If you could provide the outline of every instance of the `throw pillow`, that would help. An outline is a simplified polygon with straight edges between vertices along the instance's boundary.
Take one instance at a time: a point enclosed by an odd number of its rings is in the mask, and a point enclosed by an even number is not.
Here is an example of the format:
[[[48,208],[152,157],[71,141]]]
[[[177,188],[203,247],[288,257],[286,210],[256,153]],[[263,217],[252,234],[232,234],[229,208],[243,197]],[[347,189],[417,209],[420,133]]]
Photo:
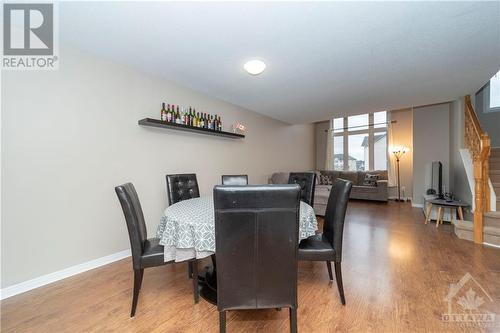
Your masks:
[[[332,181],[330,177],[327,175],[320,174],[320,185],[332,185]]]
[[[366,174],[364,179],[363,184],[365,186],[377,186],[377,182],[379,179],[379,175],[373,174]]]

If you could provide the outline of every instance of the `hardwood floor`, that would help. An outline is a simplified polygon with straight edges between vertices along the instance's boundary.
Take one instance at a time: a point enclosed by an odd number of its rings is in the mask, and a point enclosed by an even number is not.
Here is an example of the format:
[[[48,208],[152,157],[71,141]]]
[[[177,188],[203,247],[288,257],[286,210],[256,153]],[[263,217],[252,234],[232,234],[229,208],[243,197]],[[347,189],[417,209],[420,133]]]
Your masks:
[[[425,225],[422,210],[413,208],[407,203],[375,203],[352,201],[349,206],[344,240],[343,267],[344,284],[347,306],[341,305],[335,282],[330,285],[325,263],[300,262],[299,267],[299,286],[298,328],[302,332],[436,332],[481,331],[476,327],[462,327],[455,323],[446,324],[440,319],[447,310],[446,298],[450,283],[457,283],[468,271],[490,296],[492,301],[482,294],[484,302],[481,309],[497,313],[495,326],[482,329],[488,332],[500,332],[500,249],[478,246],[453,236],[450,225],[446,224],[437,229],[433,223]],[[218,315],[216,307],[202,300],[197,305],[193,304],[191,282],[186,277],[186,263],[146,269],[135,319],[129,318],[133,281],[133,272],[129,258],[8,299],[1,302],[1,332],[218,332]],[[288,311],[260,310],[256,311],[231,311],[227,317],[227,332],[289,332]],[[480,295],[479,286],[471,286]]]

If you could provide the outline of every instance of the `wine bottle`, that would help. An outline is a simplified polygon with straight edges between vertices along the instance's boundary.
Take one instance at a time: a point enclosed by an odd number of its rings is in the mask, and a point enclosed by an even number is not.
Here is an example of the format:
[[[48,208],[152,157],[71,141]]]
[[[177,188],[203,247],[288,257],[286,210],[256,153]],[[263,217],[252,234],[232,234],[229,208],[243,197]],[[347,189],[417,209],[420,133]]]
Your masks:
[[[218,124],[218,131],[222,131],[223,129],[222,120],[221,122],[221,118],[219,115]]]
[[[170,109],[170,104],[168,104],[167,107],[166,121],[169,122],[171,122],[171,117],[172,115]]]
[[[182,120],[179,109],[179,105],[177,105],[176,114],[176,122],[177,124],[181,124]]]
[[[200,121],[199,112],[196,112],[195,121],[195,125],[193,126],[198,127],[199,127]]]
[[[162,103],[162,108],[160,113],[161,119],[162,121],[166,121],[166,116],[167,112],[165,108],[165,103]]]

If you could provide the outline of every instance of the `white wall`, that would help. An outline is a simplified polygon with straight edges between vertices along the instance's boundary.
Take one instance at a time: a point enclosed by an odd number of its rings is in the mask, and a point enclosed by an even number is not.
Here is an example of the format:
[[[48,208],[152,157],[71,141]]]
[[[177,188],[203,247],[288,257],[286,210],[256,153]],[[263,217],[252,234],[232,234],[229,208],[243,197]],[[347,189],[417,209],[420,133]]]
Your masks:
[[[450,189],[450,103],[440,104],[413,108],[413,204],[423,204],[423,200],[422,196],[426,191],[430,184],[430,166],[433,161],[441,161],[443,166],[442,171],[443,185],[448,193]]]
[[[474,108],[479,120],[481,128],[486,132],[487,132],[490,138],[490,142],[492,147],[500,147],[500,108],[490,109],[489,104],[490,86],[489,81],[486,85],[475,94],[475,103]]]
[[[221,174],[230,173],[247,173],[251,183],[265,183],[272,172],[309,170],[314,168],[314,125],[290,126],[236,106],[208,97],[117,64],[102,60],[73,49],[61,48],[60,71],[46,72],[38,71],[4,72],[2,78],[2,282],[4,287],[126,249],[129,245],[124,219],[113,187],[129,181],[134,183],[141,199],[150,237],[154,235],[156,226],[166,205],[165,173],[197,172],[202,195],[210,195],[214,185],[219,183]],[[247,137],[242,141],[159,129],[144,128],[137,125],[138,120],[145,117],[159,118],[160,105],[162,101],[169,103],[195,106],[197,110],[220,114],[226,126],[239,120],[248,127]]]
[[[329,128],[330,130],[330,121],[321,122],[315,123],[315,154],[316,158],[315,163],[315,170],[326,170],[327,167],[326,162],[326,151],[328,146],[327,142],[330,135]]]

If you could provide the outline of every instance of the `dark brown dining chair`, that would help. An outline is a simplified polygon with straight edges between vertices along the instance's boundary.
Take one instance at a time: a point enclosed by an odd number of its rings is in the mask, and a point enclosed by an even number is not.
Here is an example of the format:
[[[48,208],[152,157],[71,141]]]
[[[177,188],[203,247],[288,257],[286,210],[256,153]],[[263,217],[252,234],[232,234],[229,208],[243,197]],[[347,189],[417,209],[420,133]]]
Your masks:
[[[166,176],[167,191],[169,203],[171,205],[184,200],[200,197],[198,183],[197,179],[196,174],[171,174]],[[188,277],[192,279],[193,273],[193,268],[192,266],[197,264],[196,262],[190,261],[188,263]]]
[[[220,332],[226,332],[226,311],[231,310],[279,308],[288,307],[290,310],[290,324],[291,332],[297,332],[297,256],[299,221],[299,203],[300,189],[298,185],[287,185],[231,186],[215,186],[214,191],[215,225],[217,268],[217,302],[220,324]]]
[[[169,263],[173,263],[173,261],[168,262],[164,262],[164,247],[160,245],[158,238],[147,238],[147,230],[140,202],[135,189],[132,183],[127,183],[114,188],[122,207],[127,226],[131,247],[132,257],[132,261],[134,272],[134,286],[131,313],[131,317],[135,316],[139,293],[143,278],[144,268],[160,266]],[[198,293],[197,266],[193,265],[196,278],[193,279],[194,301],[198,302]]]
[[[242,186],[248,185],[248,176],[246,175],[222,175],[222,185],[244,185]]]
[[[291,172],[289,176],[288,184],[299,184],[301,188],[301,200],[313,207],[314,203],[314,197],[316,177],[316,172]]]
[[[334,261],[337,286],[340,296],[342,304],[345,305],[345,299],[343,287],[341,268],[343,235],[345,216],[353,182],[341,179],[337,179],[334,183],[330,192],[324,219],[323,233],[317,234],[301,241],[299,245],[299,260],[304,261],[325,261],[328,270],[330,281],[333,281],[331,261]]]
[[[199,192],[199,188],[197,179],[196,174],[173,174],[169,175],[166,175],[167,190],[169,203],[170,205],[187,199],[196,198],[200,196]]]

